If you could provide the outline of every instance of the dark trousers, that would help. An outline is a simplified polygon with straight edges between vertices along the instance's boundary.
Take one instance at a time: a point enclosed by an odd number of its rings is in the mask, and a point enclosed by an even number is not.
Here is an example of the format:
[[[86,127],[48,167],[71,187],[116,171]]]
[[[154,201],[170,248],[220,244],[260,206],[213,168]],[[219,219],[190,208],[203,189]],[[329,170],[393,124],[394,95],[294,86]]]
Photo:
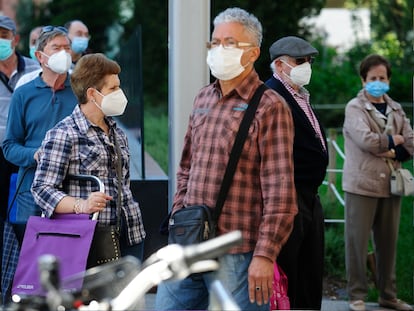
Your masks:
[[[287,242],[282,248],[277,260],[278,264],[282,267],[288,278],[288,294],[290,301],[291,309],[312,310],[320,310],[322,301],[323,281],[324,245],[324,221],[323,210],[318,195],[314,193],[307,193],[302,191],[298,191],[298,207],[299,211],[295,218],[293,230]]]
[[[8,202],[10,182],[10,178],[12,174],[18,171],[18,167],[7,161],[4,157],[3,151],[1,147],[0,150],[0,240],[1,254],[3,254],[3,240],[4,222],[7,216]],[[1,270],[1,261],[0,259],[0,272]]]

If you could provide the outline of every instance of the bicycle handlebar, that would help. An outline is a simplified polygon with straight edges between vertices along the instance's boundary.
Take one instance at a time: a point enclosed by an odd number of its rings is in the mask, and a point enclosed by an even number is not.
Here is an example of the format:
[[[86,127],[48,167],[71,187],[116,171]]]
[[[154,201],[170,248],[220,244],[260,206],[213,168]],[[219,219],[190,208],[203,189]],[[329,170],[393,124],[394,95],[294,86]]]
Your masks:
[[[242,235],[240,231],[234,231],[196,245],[183,246],[176,244],[168,245],[162,248],[145,261],[143,265],[143,270],[109,303],[111,310],[129,310],[137,304],[153,286],[155,286],[166,280],[178,279],[182,279],[193,273],[209,271],[217,269],[218,265],[215,261],[211,260],[224,254],[231,248],[242,242]],[[108,306],[107,301],[103,307]]]

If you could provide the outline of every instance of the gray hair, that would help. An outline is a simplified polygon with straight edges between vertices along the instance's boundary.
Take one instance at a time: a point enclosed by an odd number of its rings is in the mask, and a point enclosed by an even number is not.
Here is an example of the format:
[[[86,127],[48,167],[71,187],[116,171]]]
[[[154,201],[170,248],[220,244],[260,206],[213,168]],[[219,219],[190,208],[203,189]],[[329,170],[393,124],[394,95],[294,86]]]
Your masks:
[[[259,20],[255,16],[240,8],[234,7],[236,8],[229,8],[218,14],[215,18],[213,23],[215,27],[216,26],[223,23],[228,23],[233,22],[240,23],[245,29],[253,38],[256,42],[256,45],[260,47],[262,42],[262,26]]]
[[[275,73],[277,72],[275,61],[280,59],[283,60],[288,61],[284,55],[279,57],[278,57],[272,61],[271,60],[270,66],[270,68],[274,74]]]
[[[276,69],[275,60],[273,60],[270,64],[270,69],[271,69],[273,74],[276,73],[277,70]]]
[[[44,49],[48,42],[59,36],[62,36],[68,39],[69,44],[72,42],[68,36],[68,34],[60,30],[56,29],[54,29],[54,30],[46,32],[42,31],[36,43],[36,50],[39,51],[44,51]]]

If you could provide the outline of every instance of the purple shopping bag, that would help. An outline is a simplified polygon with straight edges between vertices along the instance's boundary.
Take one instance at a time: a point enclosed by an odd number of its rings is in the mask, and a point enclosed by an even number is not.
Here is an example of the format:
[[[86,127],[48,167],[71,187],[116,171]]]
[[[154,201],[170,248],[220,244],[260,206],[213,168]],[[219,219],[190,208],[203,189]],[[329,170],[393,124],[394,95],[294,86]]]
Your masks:
[[[39,295],[45,294],[40,282],[38,264],[38,258],[43,255],[50,254],[57,257],[59,264],[60,280],[81,272],[85,271],[88,256],[95,228],[97,221],[89,219],[89,215],[83,214],[55,214],[52,219],[35,216],[30,216],[27,224],[16,271],[13,281],[12,294]],[[82,285],[82,279],[80,279],[78,284],[72,284],[73,288],[61,288],[68,291],[79,290]]]

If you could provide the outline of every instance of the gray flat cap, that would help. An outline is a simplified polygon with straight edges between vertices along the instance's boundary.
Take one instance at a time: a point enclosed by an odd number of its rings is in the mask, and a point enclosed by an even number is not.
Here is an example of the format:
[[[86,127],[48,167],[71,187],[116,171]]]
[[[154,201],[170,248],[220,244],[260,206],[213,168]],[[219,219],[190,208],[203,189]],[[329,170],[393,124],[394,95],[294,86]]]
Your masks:
[[[15,23],[12,19],[7,16],[3,16],[5,15],[1,16],[0,17],[0,28],[3,28],[12,31],[14,33],[16,33],[16,27]]]
[[[318,50],[313,47],[310,43],[301,38],[293,36],[288,36],[280,39],[274,42],[269,49],[270,56],[271,62],[278,57],[283,55],[287,55],[293,57],[297,58],[295,57],[313,56],[318,54]]]

